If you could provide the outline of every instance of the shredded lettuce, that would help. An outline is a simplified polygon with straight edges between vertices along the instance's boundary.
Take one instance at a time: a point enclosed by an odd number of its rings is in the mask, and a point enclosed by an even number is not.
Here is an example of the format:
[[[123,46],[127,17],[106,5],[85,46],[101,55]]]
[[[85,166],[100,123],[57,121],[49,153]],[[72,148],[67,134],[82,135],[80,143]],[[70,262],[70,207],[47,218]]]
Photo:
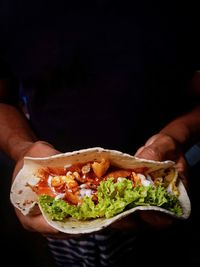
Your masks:
[[[138,186],[134,187],[132,181],[125,178],[121,178],[120,181],[114,182],[112,178],[110,178],[105,181],[102,181],[98,187],[97,191],[98,201],[97,205],[94,203],[91,195],[90,197],[84,196],[82,200],[82,204],[78,205],[71,205],[61,199],[54,200],[56,199],[47,195],[43,195],[39,196],[39,203],[44,212],[48,214],[52,220],[57,220],[61,221],[70,216],[80,220],[84,220],[101,217],[110,218],[128,209],[138,206],[158,206],[170,211],[174,213],[178,216],[181,216],[182,212],[182,209],[178,200],[176,196],[166,191],[164,187],[160,185],[156,186],[152,185],[146,186]]]

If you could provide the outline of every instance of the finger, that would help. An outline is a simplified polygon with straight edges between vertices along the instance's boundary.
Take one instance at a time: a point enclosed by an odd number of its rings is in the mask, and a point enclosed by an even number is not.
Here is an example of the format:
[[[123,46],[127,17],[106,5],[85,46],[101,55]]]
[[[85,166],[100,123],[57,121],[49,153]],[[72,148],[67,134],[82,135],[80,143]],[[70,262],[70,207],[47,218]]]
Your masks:
[[[52,145],[46,142],[42,141],[39,141],[35,142],[32,146],[26,153],[27,154],[30,156],[34,156],[33,157],[37,156],[44,157],[56,154],[60,153],[59,152],[59,151],[55,149]]]
[[[148,139],[144,146],[139,149],[138,150],[136,153],[137,157],[139,157],[154,160],[162,161],[168,159],[172,159],[172,160],[177,158],[180,152],[179,149],[179,147],[176,141],[171,138],[170,136],[162,134],[157,134]]]
[[[143,146],[141,147],[136,151],[135,156],[138,156],[141,152],[142,154],[142,152],[145,147],[146,146]]]
[[[148,159],[160,161],[164,159],[164,153],[162,153],[162,152],[158,147],[153,144],[151,144],[151,145],[143,147],[140,149],[138,151],[136,155],[138,157]]]
[[[157,134],[155,135],[154,135],[147,140],[145,144],[145,146],[148,146],[152,144],[157,140],[163,137],[163,135],[161,134]]]
[[[189,186],[188,181],[188,166],[186,160],[185,161],[184,157],[182,157],[177,161],[176,166],[176,167],[178,171],[179,177],[182,181],[185,187],[188,189]]]
[[[21,211],[17,210],[16,209],[16,213],[24,228],[29,231],[42,233],[45,234],[55,234],[59,233],[59,231],[50,226],[44,219],[42,214],[36,216],[28,215],[25,216],[21,214]]]

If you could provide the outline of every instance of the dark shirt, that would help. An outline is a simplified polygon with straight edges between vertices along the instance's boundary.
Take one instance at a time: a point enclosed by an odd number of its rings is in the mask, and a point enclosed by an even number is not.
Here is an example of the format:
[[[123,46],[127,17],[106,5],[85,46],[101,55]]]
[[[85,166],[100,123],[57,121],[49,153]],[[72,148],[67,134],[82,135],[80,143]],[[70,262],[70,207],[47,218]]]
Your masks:
[[[175,2],[166,4],[144,1],[59,1],[52,3],[48,1],[10,1],[2,1],[1,18],[2,33],[1,52],[1,57],[6,63],[19,83],[19,88],[26,97],[31,126],[39,138],[50,142],[63,152],[81,148],[86,148],[94,146],[117,149],[132,153],[148,138],[159,130],[167,123],[190,107],[191,102],[187,93],[188,82],[194,69],[190,61],[190,48],[188,44],[188,38],[187,25],[189,18],[177,8]]]

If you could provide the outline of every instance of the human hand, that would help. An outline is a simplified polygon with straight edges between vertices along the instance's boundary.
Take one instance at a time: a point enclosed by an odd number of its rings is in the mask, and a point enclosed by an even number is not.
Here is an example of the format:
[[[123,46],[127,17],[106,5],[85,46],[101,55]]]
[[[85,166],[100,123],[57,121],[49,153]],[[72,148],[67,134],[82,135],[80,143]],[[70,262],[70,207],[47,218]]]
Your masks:
[[[46,222],[38,207],[36,205],[36,207],[32,213],[27,215],[23,215],[19,210],[15,208],[15,212],[20,222],[25,229],[31,231],[38,232],[46,236],[52,236],[55,238],[62,238],[71,237],[71,235],[64,234],[53,228]],[[53,146],[46,142],[41,141],[37,141],[37,142],[27,144],[26,148],[22,151],[18,160],[15,166],[13,174],[13,181],[23,165],[23,160],[25,156],[36,157],[44,157],[54,155],[60,153],[60,152],[53,147]]]
[[[148,139],[144,146],[138,149],[135,156],[142,158],[161,161],[166,160],[171,160],[175,161],[177,170],[178,170],[179,175],[185,186],[187,190],[188,188],[187,175],[188,171],[188,167],[182,151],[177,142],[171,137],[164,134],[160,133],[155,135]],[[161,229],[166,228],[173,224],[176,220],[170,216],[161,212],[153,211],[139,211],[139,215],[143,222],[152,228],[157,229]]]
[[[176,162],[176,166],[179,173],[179,175],[183,182],[187,189],[188,188],[187,177],[187,165],[182,152],[178,144],[174,139],[167,135],[159,133],[149,138],[145,144],[137,150],[135,156],[146,159],[162,161],[165,160],[172,160]],[[145,225],[153,229],[159,230],[170,227],[176,220],[170,216],[164,213],[156,211],[136,211],[138,213],[132,214],[116,223],[111,227],[118,228],[134,228],[138,227],[141,223],[141,221],[145,223]]]
[[[187,189],[188,187],[188,183],[187,179],[188,173],[188,168],[187,163],[184,157],[184,155],[178,143],[171,137],[165,134],[160,133],[155,135],[148,139],[144,146],[140,147],[137,151],[135,155],[136,156],[140,158],[144,158],[146,159],[162,161],[167,160],[171,160],[175,162],[180,177],[184,184]]]

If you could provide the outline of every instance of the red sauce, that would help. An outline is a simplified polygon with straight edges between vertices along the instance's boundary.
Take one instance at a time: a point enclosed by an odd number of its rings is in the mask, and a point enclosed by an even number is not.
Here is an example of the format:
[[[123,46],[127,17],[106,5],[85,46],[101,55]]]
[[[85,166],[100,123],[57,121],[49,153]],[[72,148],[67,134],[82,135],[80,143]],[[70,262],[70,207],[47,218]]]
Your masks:
[[[90,167],[90,171],[83,174],[82,171],[82,167],[87,165],[87,163],[82,164],[80,163],[74,165],[67,168],[61,167],[47,167],[39,169],[37,175],[41,178],[39,182],[33,189],[38,195],[45,194],[54,197],[58,194],[65,193],[65,197],[66,201],[72,204],[78,204],[78,200],[80,203],[80,199],[78,198],[80,189],[79,187],[81,184],[85,184],[85,188],[89,188],[93,190],[95,195],[96,188],[102,180],[106,180],[109,177],[113,177],[115,180],[119,177],[125,177],[132,180],[131,176],[132,172],[139,173],[145,173],[148,169],[148,167],[141,167],[133,169],[120,169],[116,167],[110,166],[106,173],[102,176],[104,177],[98,178],[93,171],[92,167]],[[76,181],[75,186],[69,188],[64,182],[59,186],[49,186],[48,182],[49,176],[65,176],[69,170],[73,174],[74,172],[78,172],[80,177],[77,178],[74,174],[74,180]],[[87,162],[92,164],[94,162]],[[77,182],[77,187],[76,185]]]

